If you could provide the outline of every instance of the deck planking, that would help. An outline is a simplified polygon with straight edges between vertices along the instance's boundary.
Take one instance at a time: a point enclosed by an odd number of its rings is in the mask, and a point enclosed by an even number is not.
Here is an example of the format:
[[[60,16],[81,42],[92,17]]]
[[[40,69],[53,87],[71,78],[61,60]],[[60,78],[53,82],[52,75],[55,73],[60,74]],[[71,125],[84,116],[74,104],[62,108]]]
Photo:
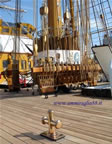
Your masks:
[[[102,143],[107,144],[111,144],[112,142],[112,100],[102,98],[98,98],[84,97],[82,96],[78,93],[74,95],[74,93],[66,94],[61,94],[57,97],[51,97],[47,99],[42,98],[44,97],[37,96],[33,96],[31,95],[31,91],[27,92],[28,91],[24,90],[19,93],[5,93],[2,91],[0,91],[0,95],[1,99],[0,101],[1,111],[0,118],[1,122],[0,131],[1,135],[0,140],[2,143],[0,144],[52,144],[50,143],[59,144],[100,144]],[[47,130],[48,129],[47,125],[43,125],[41,124],[41,120],[42,116],[48,116],[47,112],[49,108],[50,109],[54,110],[55,114],[55,120],[60,119],[63,123],[63,127],[60,129],[58,131],[64,134],[65,138],[55,142],[53,142],[40,136],[40,133]],[[75,105],[54,105],[54,102],[84,102],[87,101],[102,101],[102,105],[91,105],[87,106]]]

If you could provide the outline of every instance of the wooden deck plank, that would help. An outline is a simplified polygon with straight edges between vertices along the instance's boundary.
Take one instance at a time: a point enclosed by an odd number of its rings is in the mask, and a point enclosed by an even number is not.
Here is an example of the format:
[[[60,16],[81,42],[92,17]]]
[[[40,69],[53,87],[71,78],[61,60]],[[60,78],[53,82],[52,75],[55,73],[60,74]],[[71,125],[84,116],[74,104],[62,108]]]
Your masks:
[[[29,137],[36,140],[40,137],[42,136],[40,136],[35,134],[34,136],[34,130],[33,128],[33,132],[28,133],[28,131],[21,129],[20,127],[14,125],[14,123],[10,123],[7,121],[6,121],[7,119],[8,121],[8,117],[6,115],[6,120],[4,118],[3,120],[4,122],[1,124],[8,125],[10,127],[14,127],[12,128],[17,130],[16,131],[18,131],[18,129],[19,128],[21,132],[19,135],[19,133],[16,132],[16,133],[11,130],[10,129],[10,133],[14,135],[16,138],[17,136],[21,139],[29,142],[30,140],[27,138]],[[39,141],[41,142],[42,141],[43,142],[44,141],[44,143],[48,143],[50,141],[47,140],[43,140],[43,137],[41,141],[41,138]],[[65,139],[66,142],[69,143],[73,143],[69,140]],[[41,133],[40,130],[39,132],[37,128],[35,131],[36,132],[40,134]],[[24,126],[24,122],[23,125],[21,122],[21,126]],[[29,128],[29,132],[31,130],[31,128]],[[17,120],[15,123],[18,124]],[[9,132],[9,128],[7,129]],[[14,122],[13,119],[12,122]],[[25,137],[26,134],[27,137]],[[61,143],[60,140],[59,143]],[[3,125],[2,127],[4,127]],[[18,136],[20,135],[20,137]]]
[[[106,141],[92,136],[88,136],[86,133],[86,132],[85,130],[85,134],[77,133],[79,132],[76,133],[73,131],[65,129],[61,129],[60,132],[61,132],[74,137],[74,138],[78,138],[78,139],[86,141],[87,144],[87,142],[90,143],[96,143],[101,144],[102,143],[107,144],[111,144],[112,142]]]
[[[68,127],[68,128],[64,127],[64,131],[66,131],[65,128],[68,129],[69,128],[70,129],[70,131],[75,131],[75,133],[74,136],[80,136],[80,140],[82,138],[82,136],[85,138],[85,133],[91,136],[94,136],[94,134],[92,135],[92,133],[83,130],[83,132],[77,128],[75,128],[73,129],[73,126],[71,127],[70,128]],[[101,138],[105,140],[105,139],[109,141],[112,141],[112,138],[111,137],[106,137],[104,135],[100,135],[100,138]],[[97,141],[97,138],[99,138],[99,135],[96,134],[95,137]],[[24,125],[25,121],[23,121],[23,123],[21,123],[21,125],[23,124]],[[6,120],[8,118],[8,115],[6,115]],[[16,122],[17,123],[17,119],[15,119]],[[12,120],[12,122],[15,122]],[[37,129],[35,131],[37,131]],[[81,135],[82,133],[83,135]],[[90,137],[91,139],[93,139]],[[93,141],[95,141],[95,139]],[[105,142],[104,140],[103,142]],[[68,133],[65,133],[68,134]],[[79,135],[80,132],[80,135]],[[87,139],[88,139],[88,136]],[[31,129],[31,128],[29,130]],[[33,130],[34,131],[34,129]],[[20,121],[21,122],[21,121]],[[41,128],[42,129],[42,128]],[[90,133],[90,134],[89,133]],[[78,135],[77,134],[78,134]],[[80,135],[81,135],[81,136]],[[99,140],[98,140],[99,141]]]
[[[62,101],[69,102],[82,101],[84,102],[88,100],[90,101],[95,100],[100,101],[100,99],[94,98],[89,98],[78,96],[73,96],[73,94],[65,95],[60,95],[56,98],[57,97],[52,97],[46,100],[42,98],[37,96],[37,97],[30,96],[30,93],[27,98],[24,93],[24,97],[19,97],[19,94],[15,94],[17,97],[2,99],[1,102],[1,115],[0,117],[2,126],[0,127],[2,130],[2,135],[3,135],[4,132],[8,136],[6,140],[3,136],[2,137],[2,140],[3,138],[6,142],[8,141],[11,143],[16,144],[14,143],[17,139],[17,144],[21,141],[24,143],[31,144],[42,143],[47,144],[54,143],[59,144],[63,143],[72,144],[72,143],[77,144],[91,144],[95,143],[99,144],[103,143],[107,144],[111,144],[112,142],[112,109],[111,100],[102,100],[102,105],[83,106],[73,105],[54,105],[54,102],[64,102]],[[53,109],[55,112],[55,120],[59,119],[63,121],[63,127],[58,131],[66,135],[67,136],[63,139],[56,142],[52,142],[47,139],[40,137],[40,133],[47,130],[49,126],[45,126],[41,124],[41,120],[42,116],[47,116],[48,114],[47,113],[48,109]],[[4,96],[9,94],[7,93],[3,94]]]
[[[57,143],[62,144],[78,144],[80,143],[73,142],[72,139],[68,139],[67,136],[63,139],[57,141],[59,142]]]
[[[22,129],[21,131],[17,132],[18,131],[18,127],[15,127],[16,126],[10,123],[8,123],[8,126],[13,126],[14,129],[16,128],[16,130],[13,130],[10,128],[5,128],[5,125],[2,126],[2,129],[8,131],[6,132],[11,132],[9,133],[15,137],[15,138],[19,138],[20,139],[26,143],[29,143],[29,141],[34,141],[34,139],[37,143],[41,144],[42,143],[47,143],[45,144],[49,143],[49,140],[47,140],[44,138],[40,136],[40,133],[37,128],[35,131],[35,132],[30,131],[31,128],[27,130]],[[20,126],[25,127],[23,125]],[[5,123],[3,124],[6,124],[6,120]],[[55,142],[53,143],[55,144]]]
[[[71,115],[69,117],[69,119],[74,121],[80,121],[81,122],[81,121],[87,123],[88,125],[89,123],[92,124],[94,121],[92,120],[96,118],[93,117],[93,119],[89,119],[89,122],[88,119],[85,120],[84,118],[82,121],[81,117],[79,117],[77,118],[77,115],[75,115],[75,118],[74,115],[73,116]],[[102,129],[104,127],[105,128],[105,127],[110,129],[108,129],[109,130],[111,129],[112,123],[111,122],[106,121],[104,123],[102,123],[99,121],[99,123],[95,123],[94,126],[96,125],[98,127],[98,126],[101,126]],[[63,118],[66,118],[66,116],[62,112],[61,114],[58,114],[59,117],[63,117]],[[55,115],[60,112],[59,112],[56,111],[55,113]],[[29,112],[32,112],[32,111],[29,111]],[[43,112],[43,110],[41,110]],[[105,126],[106,123],[106,126]],[[27,113],[29,113],[27,112]],[[24,109],[23,109],[24,110]],[[76,118],[77,118],[77,119]],[[100,123],[100,124],[99,123]],[[103,125],[102,125],[103,124]]]
[[[84,133],[84,129],[81,129],[80,131],[80,126],[76,127],[75,124],[73,128],[72,124],[71,127],[70,125],[71,129],[75,128],[73,129],[76,130],[77,132],[77,130],[82,132],[83,133]],[[98,135],[99,138],[100,134],[104,139],[105,136],[104,133],[102,136],[100,133],[101,131],[97,134],[96,130],[95,133],[96,131],[96,135]],[[90,132],[90,131],[86,133],[91,134],[92,134],[92,131]],[[107,136],[107,138],[111,140],[111,138],[108,138]],[[63,127],[66,128],[66,126]],[[106,131],[105,134],[107,133]],[[110,135],[111,137],[111,132]],[[42,129],[41,127],[40,129]],[[34,124],[34,121],[33,122]],[[86,127],[85,126],[85,128],[86,128]]]
[[[86,129],[88,125],[84,126],[84,125],[80,127],[80,123],[78,124],[78,128],[76,123],[73,127],[73,124],[71,124],[67,127],[69,127],[72,128],[70,129],[75,128],[73,129],[77,131],[78,129],[79,131],[81,130],[85,131],[85,127]],[[37,124],[37,123],[40,124],[37,122],[41,120],[39,119],[35,120],[31,119],[28,119],[28,117],[24,117],[24,121],[25,120],[29,121],[29,122]],[[95,130],[96,133],[99,137],[102,133],[102,137],[106,137],[104,136],[107,135],[107,130],[105,133],[101,131],[99,131],[99,134],[97,130]],[[88,134],[92,134],[93,132],[93,130],[91,128],[86,130],[89,130],[87,132]],[[17,115],[14,113],[13,112],[13,117],[17,117],[18,115]],[[66,128],[67,126],[64,122],[64,128]],[[11,113],[11,112],[6,113],[7,117],[9,113],[10,115]],[[110,140],[112,140],[112,138],[109,137]],[[111,132],[110,135],[108,136],[111,136]],[[42,129],[42,127],[39,128]],[[23,119],[23,116],[21,116],[22,117]],[[4,113],[5,113],[5,112],[4,111]],[[20,113],[19,115],[20,116]],[[38,127],[39,127],[39,126],[38,125]],[[83,133],[83,132],[82,131],[82,133]],[[18,118],[19,118],[19,117],[18,117]]]
[[[33,139],[31,140],[36,140],[37,141],[38,139],[38,144],[40,141],[40,144],[42,140],[42,143],[46,143],[45,144],[49,143],[49,140],[45,139],[43,139],[40,135],[41,132],[44,132],[37,129],[27,125],[26,127],[25,125],[25,129],[28,129],[23,132],[23,130],[18,134],[14,135],[14,137],[22,138],[24,134],[24,137],[27,136],[25,141],[25,138],[24,140],[25,142],[30,140]],[[8,121],[12,124],[11,125],[9,123],[8,125],[12,126],[13,125],[14,128],[15,126],[13,124],[17,124],[19,126],[24,127],[25,120],[22,124],[21,122],[19,123],[20,122],[16,120],[12,120],[10,119],[9,121],[9,119],[6,115],[5,123],[4,124],[8,123],[6,122]],[[17,126],[16,129],[17,130],[18,130]],[[53,143],[55,144],[55,142]]]
[[[82,114],[83,116],[83,112],[84,112],[88,113],[87,112],[85,109],[85,107],[79,108],[81,107],[75,108],[74,106],[74,108],[75,112],[77,108],[77,110],[80,111],[81,108]],[[92,111],[89,111],[89,115],[92,116]],[[99,113],[98,113],[97,117],[98,116],[99,119],[100,117],[100,115],[99,114],[102,114],[102,113]],[[110,112],[109,114],[109,116],[112,116],[112,114]],[[108,115],[108,113],[106,111],[104,114],[105,114]],[[32,107],[33,106],[28,105],[28,108],[30,106],[32,109]],[[67,108],[65,107],[64,107],[60,106],[65,109]],[[50,105],[52,108],[52,106],[54,107],[56,106]],[[101,118],[104,118],[102,115],[101,115]],[[37,104],[37,108],[40,108],[38,106]],[[71,109],[71,107],[67,106],[68,107]],[[111,117],[108,118],[112,119]],[[19,104],[18,102],[17,104]],[[20,101],[20,103],[21,103],[21,102]],[[27,106],[26,105],[26,107],[27,107]],[[35,107],[34,106],[34,108],[35,108]],[[102,110],[103,110],[103,109],[102,108]],[[104,116],[105,116],[106,115],[104,115]],[[106,118],[107,120],[107,117]],[[104,119],[104,120],[105,120],[106,119]],[[110,119],[110,121],[111,121],[111,120]]]
[[[97,121],[103,119],[104,123],[105,121],[108,122],[106,121],[110,122],[109,121],[111,122],[112,118],[111,120],[111,115],[110,118],[109,116],[110,120],[108,120],[107,116],[105,120],[102,116],[99,120],[99,117],[97,117],[98,120],[93,119],[95,120],[93,121]],[[81,114],[83,118],[83,113],[85,112],[80,113],[77,111],[74,112],[78,112],[76,114],[76,116],[80,115],[81,118]],[[39,109],[42,111],[43,111],[43,108],[36,108],[34,109],[33,110],[33,111],[37,111],[35,110]],[[86,119],[88,118],[86,114],[85,117],[82,119],[88,120]],[[89,115],[89,118],[92,117],[90,113]],[[50,107],[53,108],[52,104]],[[69,113],[71,114],[72,112],[70,111]],[[23,107],[22,109],[24,109]],[[7,103],[7,105],[8,105],[8,104]],[[26,108],[27,108],[27,107],[26,106]],[[45,106],[45,108],[46,108],[46,107]],[[54,108],[55,110],[55,107]],[[56,109],[57,109],[57,108],[56,107]],[[60,111],[61,113],[61,110]],[[74,114],[75,113],[73,113],[73,114]],[[102,122],[101,121],[101,123],[102,123]],[[108,125],[108,124],[107,123],[107,125]],[[31,110],[31,111],[32,111],[32,110]]]
[[[20,139],[20,140],[24,141],[28,139],[28,137],[27,137],[21,133],[18,132],[16,128],[16,130],[12,127],[6,126],[2,124],[1,129],[6,132],[9,133],[15,137]],[[18,136],[21,135],[20,137]],[[14,126],[13,124],[12,126]]]
[[[77,130],[75,127],[73,131],[72,128],[73,130],[73,126],[68,129],[71,129],[73,132],[74,130],[76,134],[76,132],[79,133],[78,127]],[[111,137],[107,138],[109,137],[106,138],[111,141],[112,139]],[[102,139],[104,139],[104,137],[106,136],[102,135]],[[87,131],[86,134],[89,134]],[[24,126],[24,121],[23,124]],[[6,116],[7,118],[7,115]],[[16,122],[17,122],[17,121],[16,120]],[[65,128],[66,128],[66,127],[65,126]],[[81,134],[81,131],[80,132]],[[84,133],[85,133],[85,132],[84,131]],[[92,136],[92,133],[91,134]],[[93,135],[94,137],[94,134]],[[97,137],[97,136],[96,135],[96,137]]]
[[[0,138],[0,144],[12,144],[10,142],[1,137]]]
[[[8,133],[3,130],[1,130],[1,137],[7,140],[8,141],[10,142],[8,143],[19,144],[26,144],[26,143],[22,141],[17,138],[16,138],[9,133]]]

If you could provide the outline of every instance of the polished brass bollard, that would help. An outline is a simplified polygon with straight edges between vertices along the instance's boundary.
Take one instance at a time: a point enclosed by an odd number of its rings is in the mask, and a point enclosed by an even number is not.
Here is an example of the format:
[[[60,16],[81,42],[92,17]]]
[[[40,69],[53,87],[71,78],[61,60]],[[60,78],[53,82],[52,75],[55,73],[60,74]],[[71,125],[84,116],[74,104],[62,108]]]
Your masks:
[[[48,124],[49,126],[49,130],[40,134],[40,135],[55,141],[57,140],[66,137],[62,134],[60,134],[56,132],[56,129],[58,129],[62,127],[62,122],[59,120],[55,121],[54,118],[54,114],[53,116],[54,112],[53,110],[48,110],[48,119],[46,116],[42,117],[42,124]]]

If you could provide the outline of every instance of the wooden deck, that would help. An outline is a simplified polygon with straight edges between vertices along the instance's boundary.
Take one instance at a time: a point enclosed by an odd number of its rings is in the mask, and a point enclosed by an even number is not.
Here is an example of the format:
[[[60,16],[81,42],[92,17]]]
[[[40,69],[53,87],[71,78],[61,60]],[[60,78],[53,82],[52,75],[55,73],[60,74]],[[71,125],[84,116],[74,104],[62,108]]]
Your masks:
[[[39,96],[33,96],[31,95],[31,91],[28,92],[25,90],[18,93],[5,93],[2,91],[0,91],[0,95],[1,99],[0,102],[1,110],[0,117],[1,121],[0,130],[0,144],[53,144],[51,143],[58,144],[94,144],[92,143],[99,144],[112,144],[112,100],[104,99],[92,98],[80,96],[80,94],[73,93],[64,95],[60,95],[57,97],[51,97],[47,99],[45,99]],[[48,116],[48,112],[47,114],[48,109],[50,109],[54,110],[55,114],[55,119],[58,120],[56,119],[62,120],[64,126],[60,129],[58,131],[64,134],[65,138],[55,142],[53,142],[47,139],[40,136],[40,133],[45,131],[49,128],[48,127],[47,125],[43,125],[41,124],[41,120],[42,116]],[[93,101],[102,102],[102,104],[98,105],[92,105],[86,106],[71,104],[73,105],[54,105],[54,102],[85,102],[88,101],[92,102]]]

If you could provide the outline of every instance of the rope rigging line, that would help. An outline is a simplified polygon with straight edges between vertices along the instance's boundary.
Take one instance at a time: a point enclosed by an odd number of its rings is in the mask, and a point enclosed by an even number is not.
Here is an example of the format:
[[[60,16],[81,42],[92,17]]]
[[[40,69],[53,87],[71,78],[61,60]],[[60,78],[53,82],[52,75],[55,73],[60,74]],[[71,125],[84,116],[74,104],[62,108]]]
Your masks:
[[[100,32],[99,34],[98,28],[98,24],[96,16],[94,4],[94,0],[91,0],[91,1],[93,8],[93,12],[95,20],[97,30],[98,34],[98,36],[100,44],[101,46]]]

